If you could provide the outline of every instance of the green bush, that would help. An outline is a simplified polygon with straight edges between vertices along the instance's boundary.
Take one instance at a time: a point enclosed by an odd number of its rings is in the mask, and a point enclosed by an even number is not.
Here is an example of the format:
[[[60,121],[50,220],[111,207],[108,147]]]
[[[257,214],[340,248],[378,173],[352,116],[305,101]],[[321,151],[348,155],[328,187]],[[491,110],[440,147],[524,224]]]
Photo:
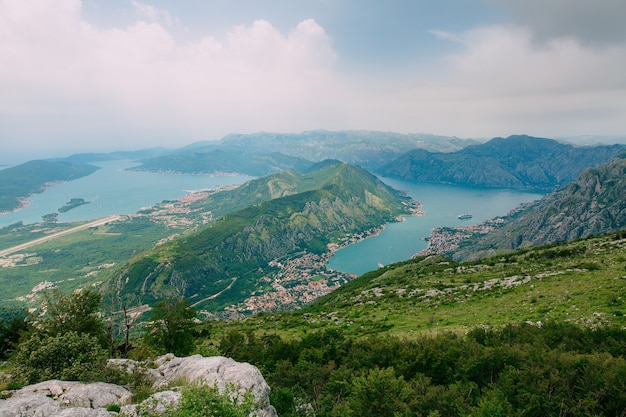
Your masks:
[[[102,373],[108,357],[108,353],[100,344],[96,337],[86,334],[81,334],[72,331],[54,336],[47,336],[35,333],[26,341],[20,344],[14,358],[15,368],[15,374],[26,383],[30,384],[52,379],[87,381],[92,381],[98,379]]]
[[[184,356],[190,354],[193,350],[194,346],[193,329],[196,313],[195,309],[191,307],[187,299],[181,298],[168,298],[155,304],[151,316],[152,324],[148,334],[146,336],[147,343],[161,353],[172,353],[177,356]]]
[[[249,417],[255,408],[253,395],[249,391],[240,399],[237,390],[234,386],[229,385],[224,393],[220,393],[216,384],[212,387],[205,385],[191,385],[184,388],[182,392],[182,396],[178,408],[165,414],[165,417]]]

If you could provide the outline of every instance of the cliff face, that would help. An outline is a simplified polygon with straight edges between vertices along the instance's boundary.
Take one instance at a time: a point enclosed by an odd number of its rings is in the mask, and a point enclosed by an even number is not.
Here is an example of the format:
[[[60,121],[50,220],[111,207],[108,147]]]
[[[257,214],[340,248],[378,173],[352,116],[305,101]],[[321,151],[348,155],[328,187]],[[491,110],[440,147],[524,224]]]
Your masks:
[[[471,253],[478,253],[500,249],[515,249],[526,246],[550,244],[620,230],[626,227],[626,159],[616,159],[597,168],[587,169],[572,183],[546,196],[535,205],[511,220],[503,227],[494,231],[458,252],[454,258],[463,259],[469,257]]]

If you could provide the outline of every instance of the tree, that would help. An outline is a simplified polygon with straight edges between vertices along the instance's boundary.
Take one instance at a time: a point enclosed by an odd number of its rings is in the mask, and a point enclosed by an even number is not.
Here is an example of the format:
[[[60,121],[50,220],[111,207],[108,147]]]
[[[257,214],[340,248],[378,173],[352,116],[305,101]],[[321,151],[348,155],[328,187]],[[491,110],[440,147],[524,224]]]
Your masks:
[[[362,416],[366,415],[395,417],[412,415],[410,407],[411,401],[415,396],[414,392],[402,376],[396,377],[393,367],[384,369],[375,368],[370,370],[366,375],[356,377],[353,382],[353,392],[347,401],[347,415],[354,416]]]
[[[66,294],[57,289],[44,294],[45,298],[46,314],[38,320],[43,332],[51,336],[61,335],[71,331],[80,334],[87,334],[95,337],[102,342],[106,344],[104,325],[98,316],[98,310],[100,306],[101,299],[101,295],[93,289],[88,288],[85,288]]]
[[[97,379],[104,368],[108,357],[107,353],[97,338],[88,334],[70,331],[66,333],[51,336],[35,333],[26,341],[20,344],[14,357],[15,367],[15,373],[18,378],[29,384],[52,379],[91,381]]]
[[[0,360],[6,360],[15,349],[18,344],[22,334],[27,333],[30,329],[31,325],[25,318],[27,314],[23,313],[14,317],[5,323],[0,321]]]
[[[153,308],[151,318],[152,323],[151,328],[146,337],[148,343],[162,353],[172,353],[177,356],[182,356],[187,355],[192,352],[194,347],[193,328],[196,315],[196,311],[189,303],[187,299],[181,298],[169,298],[156,303]]]

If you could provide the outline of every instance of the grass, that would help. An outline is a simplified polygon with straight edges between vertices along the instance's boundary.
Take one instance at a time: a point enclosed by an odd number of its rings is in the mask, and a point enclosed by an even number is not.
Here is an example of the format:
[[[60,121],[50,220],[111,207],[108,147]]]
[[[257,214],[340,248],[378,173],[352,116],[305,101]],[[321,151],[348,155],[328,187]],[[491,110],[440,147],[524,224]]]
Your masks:
[[[626,326],[626,263],[623,255],[626,241],[617,235],[606,235],[527,251],[471,263],[458,264],[442,258],[418,259],[397,264],[366,274],[296,313],[253,317],[243,322],[215,323],[214,332],[218,333],[233,328],[246,332],[274,333],[286,338],[302,337],[306,332],[317,329],[340,328],[356,337],[385,334],[412,339],[425,333],[464,332],[476,326],[503,326],[510,323],[531,322],[537,325],[547,321],[570,322],[587,327],[603,325]]]

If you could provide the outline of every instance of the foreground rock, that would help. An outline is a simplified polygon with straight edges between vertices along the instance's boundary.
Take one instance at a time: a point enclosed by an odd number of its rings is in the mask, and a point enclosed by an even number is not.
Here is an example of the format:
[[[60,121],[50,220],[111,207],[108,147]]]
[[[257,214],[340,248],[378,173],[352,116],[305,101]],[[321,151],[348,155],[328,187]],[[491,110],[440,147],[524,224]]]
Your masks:
[[[98,417],[111,415],[106,410],[107,406],[113,404],[128,404],[131,399],[131,392],[120,386],[100,382],[88,384],[72,381],[65,381],[51,380],[36,384],[11,392],[11,397],[0,401],[0,417],[46,417],[50,416],[69,417],[73,416],[90,417]]]
[[[240,363],[228,358],[220,357],[203,357],[199,355],[182,358],[169,354],[156,359],[154,366],[149,367],[143,363],[130,360],[111,360],[108,365],[129,372],[144,372],[153,380],[153,389],[160,391],[141,404],[131,404],[131,393],[127,389],[113,384],[99,383],[83,384],[85,383],[52,380],[29,386],[10,392],[10,397],[0,401],[0,417],[101,417],[118,415],[118,413],[106,410],[107,406],[114,405],[121,406],[122,415],[136,416],[148,406],[151,412],[159,414],[170,408],[176,408],[181,397],[181,393],[169,388],[174,384],[187,383],[191,384],[204,383],[217,387],[223,393],[228,386],[237,388],[235,394],[242,398],[247,391],[253,395],[258,408],[254,413],[259,417],[276,417],[276,412],[269,402],[270,388],[257,368],[247,363]]]

